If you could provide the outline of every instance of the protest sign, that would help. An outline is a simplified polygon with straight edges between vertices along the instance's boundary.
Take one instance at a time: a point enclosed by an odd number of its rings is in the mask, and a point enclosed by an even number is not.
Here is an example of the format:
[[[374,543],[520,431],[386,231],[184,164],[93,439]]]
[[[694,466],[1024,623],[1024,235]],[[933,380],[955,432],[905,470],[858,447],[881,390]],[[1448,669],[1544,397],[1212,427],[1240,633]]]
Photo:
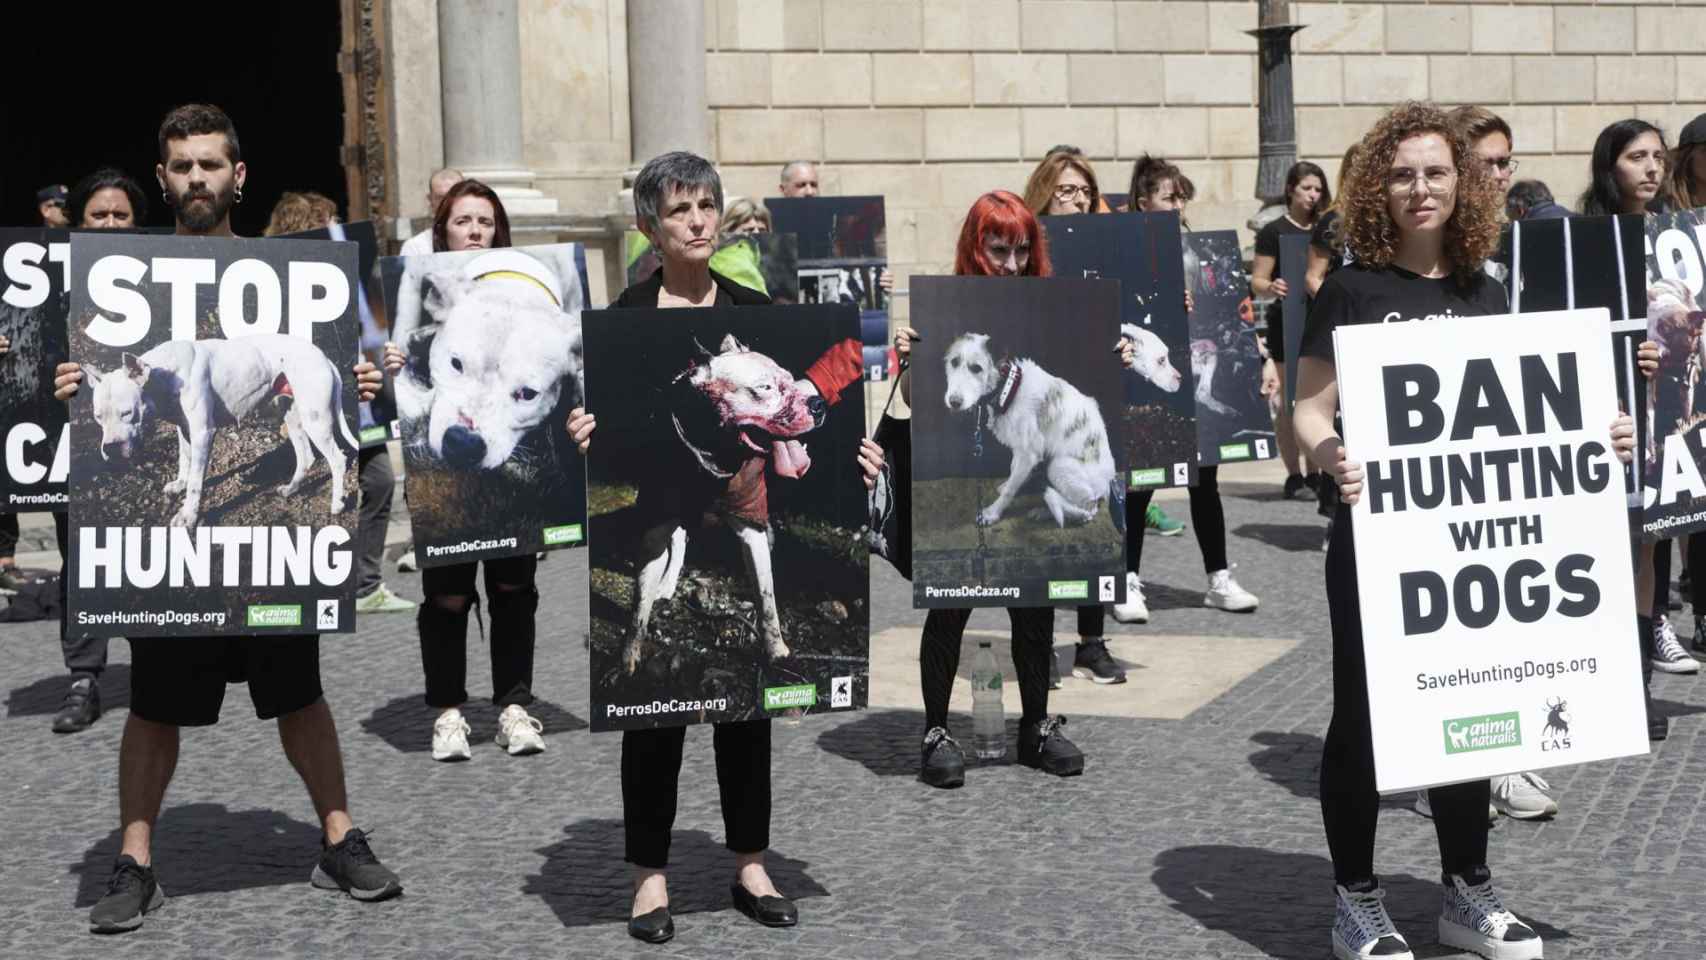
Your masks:
[[[1197,451],[1196,383],[1192,366],[1190,325],[1184,308],[1183,250],[1177,213],[1127,213],[1040,218],[1049,239],[1049,251],[1056,276],[1112,279],[1120,282],[1119,335],[1134,340],[1135,365],[1122,373],[1123,402],[1103,405],[1110,417],[1117,409],[1119,424],[1109,423],[1129,489],[1187,486],[1195,480]]]
[[[65,405],[51,396],[55,366],[67,358],[66,330],[68,233],[44,229],[0,229],[0,334],[9,344],[0,359],[0,434],[4,439],[5,470],[0,475],[0,502],[8,512],[62,512],[66,509],[69,454]]]
[[[1287,294],[1281,301],[1284,341],[1281,345],[1284,357],[1285,404],[1288,411],[1295,406],[1298,360],[1308,315],[1307,266],[1310,236],[1303,234],[1287,234],[1280,237],[1279,277],[1287,283]]]
[[[1378,787],[1384,793],[1642,753],[1647,744],[1626,512],[1609,434],[1618,406],[1604,309],[1523,316],[1448,318],[1426,322],[1340,326],[1335,332],[1336,364],[1348,458],[1363,464],[1365,487],[1351,515]]]
[[[85,376],[70,406],[70,516],[68,629],[78,636],[191,636],[352,631],[354,627],[354,565],[358,525],[354,365],[359,342],[357,252],[351,244],[310,241],[214,239],[78,232],[71,236],[70,354]]]
[[[379,269],[379,245],[375,225],[371,220],[351,223],[333,223],[324,228],[283,235],[284,238],[354,242],[358,252],[358,273],[362,294],[357,303],[361,324],[361,357],[383,369],[383,344],[388,338],[389,322],[384,312],[384,296]],[[357,436],[363,448],[381,446],[398,436],[396,421],[396,400],[390,377],[386,376],[380,391],[373,400],[360,404],[360,419]]]
[[[1110,280],[1067,278],[914,277],[912,323],[925,336],[913,349],[912,543],[914,607],[1031,606],[1123,601],[1125,489],[1116,434],[1122,389],[1115,345],[1121,286]]]
[[[1190,360],[1194,378],[1199,466],[1277,457],[1275,429],[1267,398],[1261,393],[1264,361],[1256,336],[1249,284],[1236,231],[1195,231],[1185,236],[1185,278],[1192,291],[1194,308],[1190,314]]]
[[[889,296],[882,288],[881,276],[888,268],[885,203],[882,196],[774,197],[763,201],[772,216],[773,232],[797,236],[798,278],[798,302],[806,304],[847,303],[860,308],[861,335],[867,380],[880,381],[889,378],[894,360],[889,345]]]
[[[381,260],[392,338],[408,358],[394,382],[406,475],[406,490],[417,560],[423,568],[572,547],[585,543],[585,475],[583,458],[563,427],[584,393],[580,314],[584,306],[584,252],[577,243],[439,253]]]
[[[1706,425],[1706,392],[1699,389],[1703,362],[1702,327],[1706,320],[1706,259],[1703,255],[1702,236],[1706,234],[1706,209],[1657,215],[1647,219],[1647,337],[1659,345],[1659,369],[1647,382],[1648,416],[1642,453],[1643,507],[1641,530],[1647,539],[1666,539],[1700,531],[1706,526],[1706,451],[1701,432]]]
[[[625,309],[590,311],[584,316],[589,408],[599,420],[588,451],[590,607],[591,723],[595,731],[637,729],[857,708],[867,701],[869,642],[868,553],[863,538],[868,503],[856,457],[864,429],[857,312],[852,306],[722,307],[687,310]]]

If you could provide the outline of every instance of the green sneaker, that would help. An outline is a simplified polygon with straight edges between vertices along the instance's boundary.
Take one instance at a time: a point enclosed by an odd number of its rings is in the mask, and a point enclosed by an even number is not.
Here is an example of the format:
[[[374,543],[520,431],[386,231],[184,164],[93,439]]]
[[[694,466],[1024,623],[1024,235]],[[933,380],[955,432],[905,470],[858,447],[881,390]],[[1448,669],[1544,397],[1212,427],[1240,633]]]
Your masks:
[[[366,596],[357,598],[355,610],[357,614],[372,613],[397,613],[414,611],[417,607],[416,603],[391,592],[382,582],[375,590]]]
[[[1158,507],[1152,503],[1148,506],[1145,518],[1145,526],[1163,536],[1178,536],[1186,529],[1184,524],[1171,519]]]

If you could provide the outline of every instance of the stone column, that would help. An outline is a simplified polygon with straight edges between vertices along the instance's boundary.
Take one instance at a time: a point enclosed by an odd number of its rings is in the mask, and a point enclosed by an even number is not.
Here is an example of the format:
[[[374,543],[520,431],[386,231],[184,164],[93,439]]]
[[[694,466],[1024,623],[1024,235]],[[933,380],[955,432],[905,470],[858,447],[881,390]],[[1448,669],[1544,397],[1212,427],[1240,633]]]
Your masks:
[[[533,188],[534,174],[525,164],[522,118],[518,0],[441,0],[437,5],[440,51],[445,165],[491,185],[503,199],[507,212],[513,215],[556,214],[558,201]]]
[[[627,7],[627,31],[632,161],[636,170],[652,157],[673,150],[688,150],[703,156],[710,156],[706,70],[704,0],[629,0]]]

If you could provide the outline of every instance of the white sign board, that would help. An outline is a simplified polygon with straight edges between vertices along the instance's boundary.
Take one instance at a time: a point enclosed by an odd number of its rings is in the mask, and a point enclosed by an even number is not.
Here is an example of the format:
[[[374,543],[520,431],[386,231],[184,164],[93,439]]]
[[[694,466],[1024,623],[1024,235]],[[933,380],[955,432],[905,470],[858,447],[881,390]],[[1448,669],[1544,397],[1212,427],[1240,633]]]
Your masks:
[[[1348,457],[1365,465],[1364,493],[1352,511],[1378,790],[1385,793],[1648,752],[1636,638],[1630,532],[1621,472],[1608,435],[1618,409],[1605,309],[1341,327],[1335,333],[1336,361]]]

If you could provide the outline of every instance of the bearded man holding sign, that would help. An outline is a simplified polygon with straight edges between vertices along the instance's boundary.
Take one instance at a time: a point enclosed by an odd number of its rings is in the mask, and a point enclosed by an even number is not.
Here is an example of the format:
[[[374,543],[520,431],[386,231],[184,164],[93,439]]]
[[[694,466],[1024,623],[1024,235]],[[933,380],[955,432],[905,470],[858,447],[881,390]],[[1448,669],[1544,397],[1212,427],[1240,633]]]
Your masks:
[[[1385,909],[1372,864],[1380,792],[1438,784],[1429,793],[1441,849],[1443,904],[1437,927],[1441,943],[1492,958],[1540,958],[1539,934],[1503,906],[1486,865],[1489,775],[1538,767],[1542,740],[1570,740],[1542,712],[1546,680],[1519,687],[1524,670],[1507,673],[1507,662],[1533,661],[1559,672],[1544,637],[1574,616],[1581,624],[1617,621],[1602,637],[1626,636],[1634,600],[1613,457],[1627,461],[1633,455],[1633,422],[1615,411],[1607,340],[1582,319],[1558,323],[1557,337],[1478,318],[1507,313],[1505,293],[1481,268],[1498,243],[1498,194],[1445,113],[1434,106],[1410,103],[1392,110],[1365,138],[1343,194],[1347,241],[1357,264],[1328,277],[1312,310],[1302,346],[1294,423],[1300,443],[1338,484],[1341,501],[1329,550],[1326,585],[1333,630],[1335,703],[1322,763],[1321,805],[1335,871],[1337,910],[1332,939],[1336,958],[1411,957]],[[1595,745],[1557,763],[1643,751],[1636,652],[1618,643],[1568,680],[1594,686],[1602,704],[1616,696],[1634,715],[1596,717]],[[1537,515],[1565,502],[1607,552],[1581,559],[1576,548],[1539,570],[1548,536],[1567,546],[1588,537]],[[1432,541],[1449,564],[1416,562],[1422,539],[1394,540],[1395,521],[1433,527]],[[1353,334],[1407,334],[1405,345],[1355,356]],[[1343,397],[1346,435],[1383,458],[1350,459],[1333,421]],[[1456,555],[1492,549],[1494,536],[1515,562]],[[1494,343],[1547,343],[1529,359]],[[1425,653],[1443,692],[1412,667]],[[1405,715],[1459,703],[1466,705],[1448,717]],[[1408,544],[1403,552],[1375,546],[1379,537]],[[1405,330],[1350,329],[1404,321]],[[1453,535],[1446,509],[1462,514]]]

